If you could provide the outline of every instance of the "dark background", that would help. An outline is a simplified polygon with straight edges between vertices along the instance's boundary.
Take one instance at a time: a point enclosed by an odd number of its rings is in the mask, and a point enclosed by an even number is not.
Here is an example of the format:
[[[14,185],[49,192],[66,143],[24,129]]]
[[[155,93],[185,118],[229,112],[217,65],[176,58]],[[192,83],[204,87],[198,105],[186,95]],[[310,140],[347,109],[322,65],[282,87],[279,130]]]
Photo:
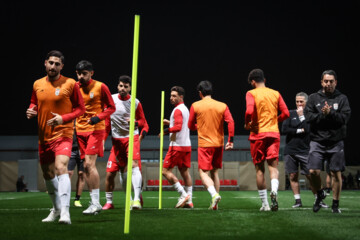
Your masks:
[[[326,69],[334,69],[338,75],[338,89],[348,96],[352,109],[352,116],[348,126],[348,137],[346,141],[347,165],[359,165],[357,145],[359,115],[356,108],[357,76],[359,60],[359,1],[240,1],[235,5],[220,1],[213,4],[194,4],[183,1],[179,4],[159,3],[145,4],[134,1],[129,3],[104,1],[89,2],[48,1],[41,4],[35,1],[6,1],[1,4],[1,29],[2,87],[1,102],[3,114],[1,120],[1,135],[37,135],[37,125],[35,120],[28,121],[24,115],[29,104],[33,82],[45,75],[43,63],[47,52],[54,49],[62,51],[65,56],[65,66],[61,74],[70,77],[76,78],[74,69],[77,62],[84,59],[91,61],[95,68],[94,78],[107,84],[112,93],[116,93],[118,75],[126,74],[131,75],[132,63],[134,15],[141,14],[137,97],[141,100],[150,128],[149,134],[156,135],[160,128],[160,98],[162,89],[166,94],[165,115],[168,119],[172,109],[168,101],[170,88],[175,85],[182,85],[187,92],[185,102],[188,106],[198,99],[195,85],[202,80],[210,80],[214,87],[213,97],[228,104],[235,121],[235,130],[237,135],[249,134],[244,129],[245,94],[250,88],[247,82],[247,74],[254,68],[263,68],[267,81],[267,86],[280,91],[290,110],[295,108],[294,95],[301,90],[309,94],[320,89],[320,75]]]

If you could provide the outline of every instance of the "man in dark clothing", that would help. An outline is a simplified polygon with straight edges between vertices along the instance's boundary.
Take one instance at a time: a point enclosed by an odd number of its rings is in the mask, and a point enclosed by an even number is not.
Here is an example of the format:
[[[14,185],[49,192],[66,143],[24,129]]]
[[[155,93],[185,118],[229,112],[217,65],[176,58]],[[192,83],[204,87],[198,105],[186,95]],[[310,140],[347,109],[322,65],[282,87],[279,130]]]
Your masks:
[[[292,207],[295,208],[302,207],[302,203],[300,195],[300,190],[298,178],[299,178],[299,165],[301,170],[301,174],[306,176],[310,183],[311,183],[310,173],[308,167],[308,161],[310,138],[310,126],[307,122],[304,115],[303,111],[305,107],[308,100],[308,96],[305,92],[300,92],[296,94],[295,100],[297,109],[293,110],[290,110],[290,117],[283,122],[282,127],[282,134],[286,134],[286,144],[284,152],[284,156],[285,170],[287,175],[288,173],[290,179],[290,183],[293,193],[294,193],[295,203]],[[321,202],[321,207],[328,207],[325,203]],[[312,192],[316,195],[316,192]]]
[[[342,184],[341,173],[344,169],[345,164],[344,145],[343,141],[346,136],[346,126],[349,120],[351,113],[350,105],[346,96],[339,91],[335,89],[337,84],[337,77],[335,71],[331,70],[327,70],[322,73],[321,80],[322,89],[317,92],[310,95],[305,110],[305,116],[310,125],[310,139],[309,166],[313,187],[317,192],[317,197],[312,210],[316,213],[321,208],[320,201],[326,197],[325,193],[321,186],[320,170],[322,169],[323,161],[328,159],[332,178],[333,201],[332,208],[332,213],[341,213],[339,206],[339,201]]]

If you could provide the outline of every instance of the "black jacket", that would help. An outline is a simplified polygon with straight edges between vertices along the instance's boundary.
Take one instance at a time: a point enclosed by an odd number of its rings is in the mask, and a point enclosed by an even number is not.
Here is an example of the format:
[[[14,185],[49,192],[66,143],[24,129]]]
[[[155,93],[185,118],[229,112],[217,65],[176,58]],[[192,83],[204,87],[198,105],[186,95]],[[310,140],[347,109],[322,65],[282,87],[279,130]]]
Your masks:
[[[306,105],[304,112],[306,119],[310,124],[310,139],[317,142],[321,143],[325,145],[330,145],[342,140],[346,137],[346,124],[348,123],[351,113],[350,105],[346,96],[336,89],[331,96],[326,96],[321,90],[316,93],[311,94]],[[321,111],[322,107],[325,105],[325,101],[331,106],[330,113],[325,116]]]
[[[300,121],[300,120],[296,111],[297,110],[290,110],[290,117],[285,120],[282,124],[282,134],[286,134],[286,144],[284,152],[285,155],[290,154],[288,155],[299,154],[308,154],[309,150],[310,137],[309,135],[310,127],[306,120],[302,121]],[[300,133],[296,133],[298,129],[304,129],[304,132]]]

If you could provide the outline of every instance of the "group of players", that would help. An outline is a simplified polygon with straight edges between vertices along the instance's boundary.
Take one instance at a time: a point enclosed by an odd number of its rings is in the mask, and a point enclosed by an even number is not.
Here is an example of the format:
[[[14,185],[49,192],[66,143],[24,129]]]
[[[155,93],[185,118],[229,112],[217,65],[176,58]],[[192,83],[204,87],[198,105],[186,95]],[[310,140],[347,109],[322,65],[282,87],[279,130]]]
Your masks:
[[[79,200],[84,179],[87,183],[91,199],[89,207],[82,213],[86,215],[93,215],[105,210],[114,208],[112,201],[115,175],[118,171],[124,190],[127,177],[126,172],[129,136],[131,77],[123,75],[119,78],[118,93],[112,95],[105,84],[93,79],[94,70],[90,61],[82,60],[76,66],[77,82],[73,79],[62,76],[60,72],[64,65],[64,57],[61,52],[54,50],[47,54],[45,61],[46,76],[34,82],[31,103],[26,113],[28,119],[38,117],[39,157],[48,193],[53,205],[49,215],[42,222],[55,222],[59,216],[59,223],[71,224],[69,209],[70,205],[71,187],[69,175],[73,173],[74,163],[69,164],[70,171],[68,172],[69,159],[78,159],[79,163],[83,162],[83,177],[78,178],[75,206],[82,206]],[[278,123],[284,121],[283,132],[287,134],[287,141],[285,161],[286,170],[290,175],[296,202],[293,207],[300,207],[301,203],[299,190],[296,186],[298,166],[300,162],[304,174],[309,177],[316,199],[312,210],[316,212],[324,205],[322,201],[326,196],[321,186],[320,172],[324,160],[328,160],[333,180],[333,212],[340,213],[339,202],[341,186],[341,172],[344,167],[343,141],[351,111],[347,98],[336,89],[337,79],[335,72],[331,70],[323,72],[321,80],[322,90],[307,97],[306,93],[299,93],[296,97],[297,110],[289,111],[280,93],[265,86],[265,78],[262,69],[254,69],[249,73],[248,80],[254,89],[247,92],[246,97],[245,129],[250,130],[250,149],[256,171],[256,181],[262,205],[260,211],[278,211],[278,188],[279,184],[278,159],[280,143],[280,134]],[[185,90],[179,86],[174,86],[170,92],[170,102],[174,107],[169,120],[164,119],[164,125],[169,125],[163,132],[169,135],[170,145],[164,160],[162,174],[173,186],[180,196],[175,207],[193,208],[192,195],[192,181],[189,171],[191,160],[190,130],[198,132],[198,169],[202,183],[211,196],[210,209],[217,210],[221,197],[218,170],[222,168],[222,159],[224,148],[224,122],[227,122],[228,136],[225,150],[233,149],[234,131],[234,120],[227,105],[212,98],[212,84],[208,81],[201,81],[197,87],[200,100],[193,103],[189,111],[184,102]],[[132,167],[132,186],[134,190],[133,209],[141,209],[142,205],[141,189],[142,185],[140,143],[149,130],[140,101],[136,99],[136,105],[133,158]],[[104,152],[104,143],[111,130],[112,146],[107,165],[106,186],[106,204],[102,207],[100,203],[100,178],[95,164],[98,156],[102,157]],[[268,200],[265,178],[265,162],[267,162],[271,180],[270,207]],[[184,188],[171,170],[177,166],[184,180]],[[79,149],[80,157],[75,157]]]

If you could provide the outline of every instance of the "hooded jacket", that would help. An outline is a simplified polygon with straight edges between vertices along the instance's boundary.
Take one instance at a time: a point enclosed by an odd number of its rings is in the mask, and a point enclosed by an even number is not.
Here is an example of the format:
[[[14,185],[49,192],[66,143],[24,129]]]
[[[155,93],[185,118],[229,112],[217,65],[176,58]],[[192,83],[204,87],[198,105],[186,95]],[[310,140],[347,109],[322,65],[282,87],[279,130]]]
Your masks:
[[[310,139],[325,145],[331,145],[339,141],[343,140],[346,136],[346,126],[350,118],[351,112],[350,106],[347,97],[339,91],[336,88],[332,95],[326,95],[321,89],[317,92],[310,95],[304,111],[306,119],[310,125]],[[330,107],[331,106],[330,112],[328,115],[324,115],[321,110],[324,106],[326,101]]]

